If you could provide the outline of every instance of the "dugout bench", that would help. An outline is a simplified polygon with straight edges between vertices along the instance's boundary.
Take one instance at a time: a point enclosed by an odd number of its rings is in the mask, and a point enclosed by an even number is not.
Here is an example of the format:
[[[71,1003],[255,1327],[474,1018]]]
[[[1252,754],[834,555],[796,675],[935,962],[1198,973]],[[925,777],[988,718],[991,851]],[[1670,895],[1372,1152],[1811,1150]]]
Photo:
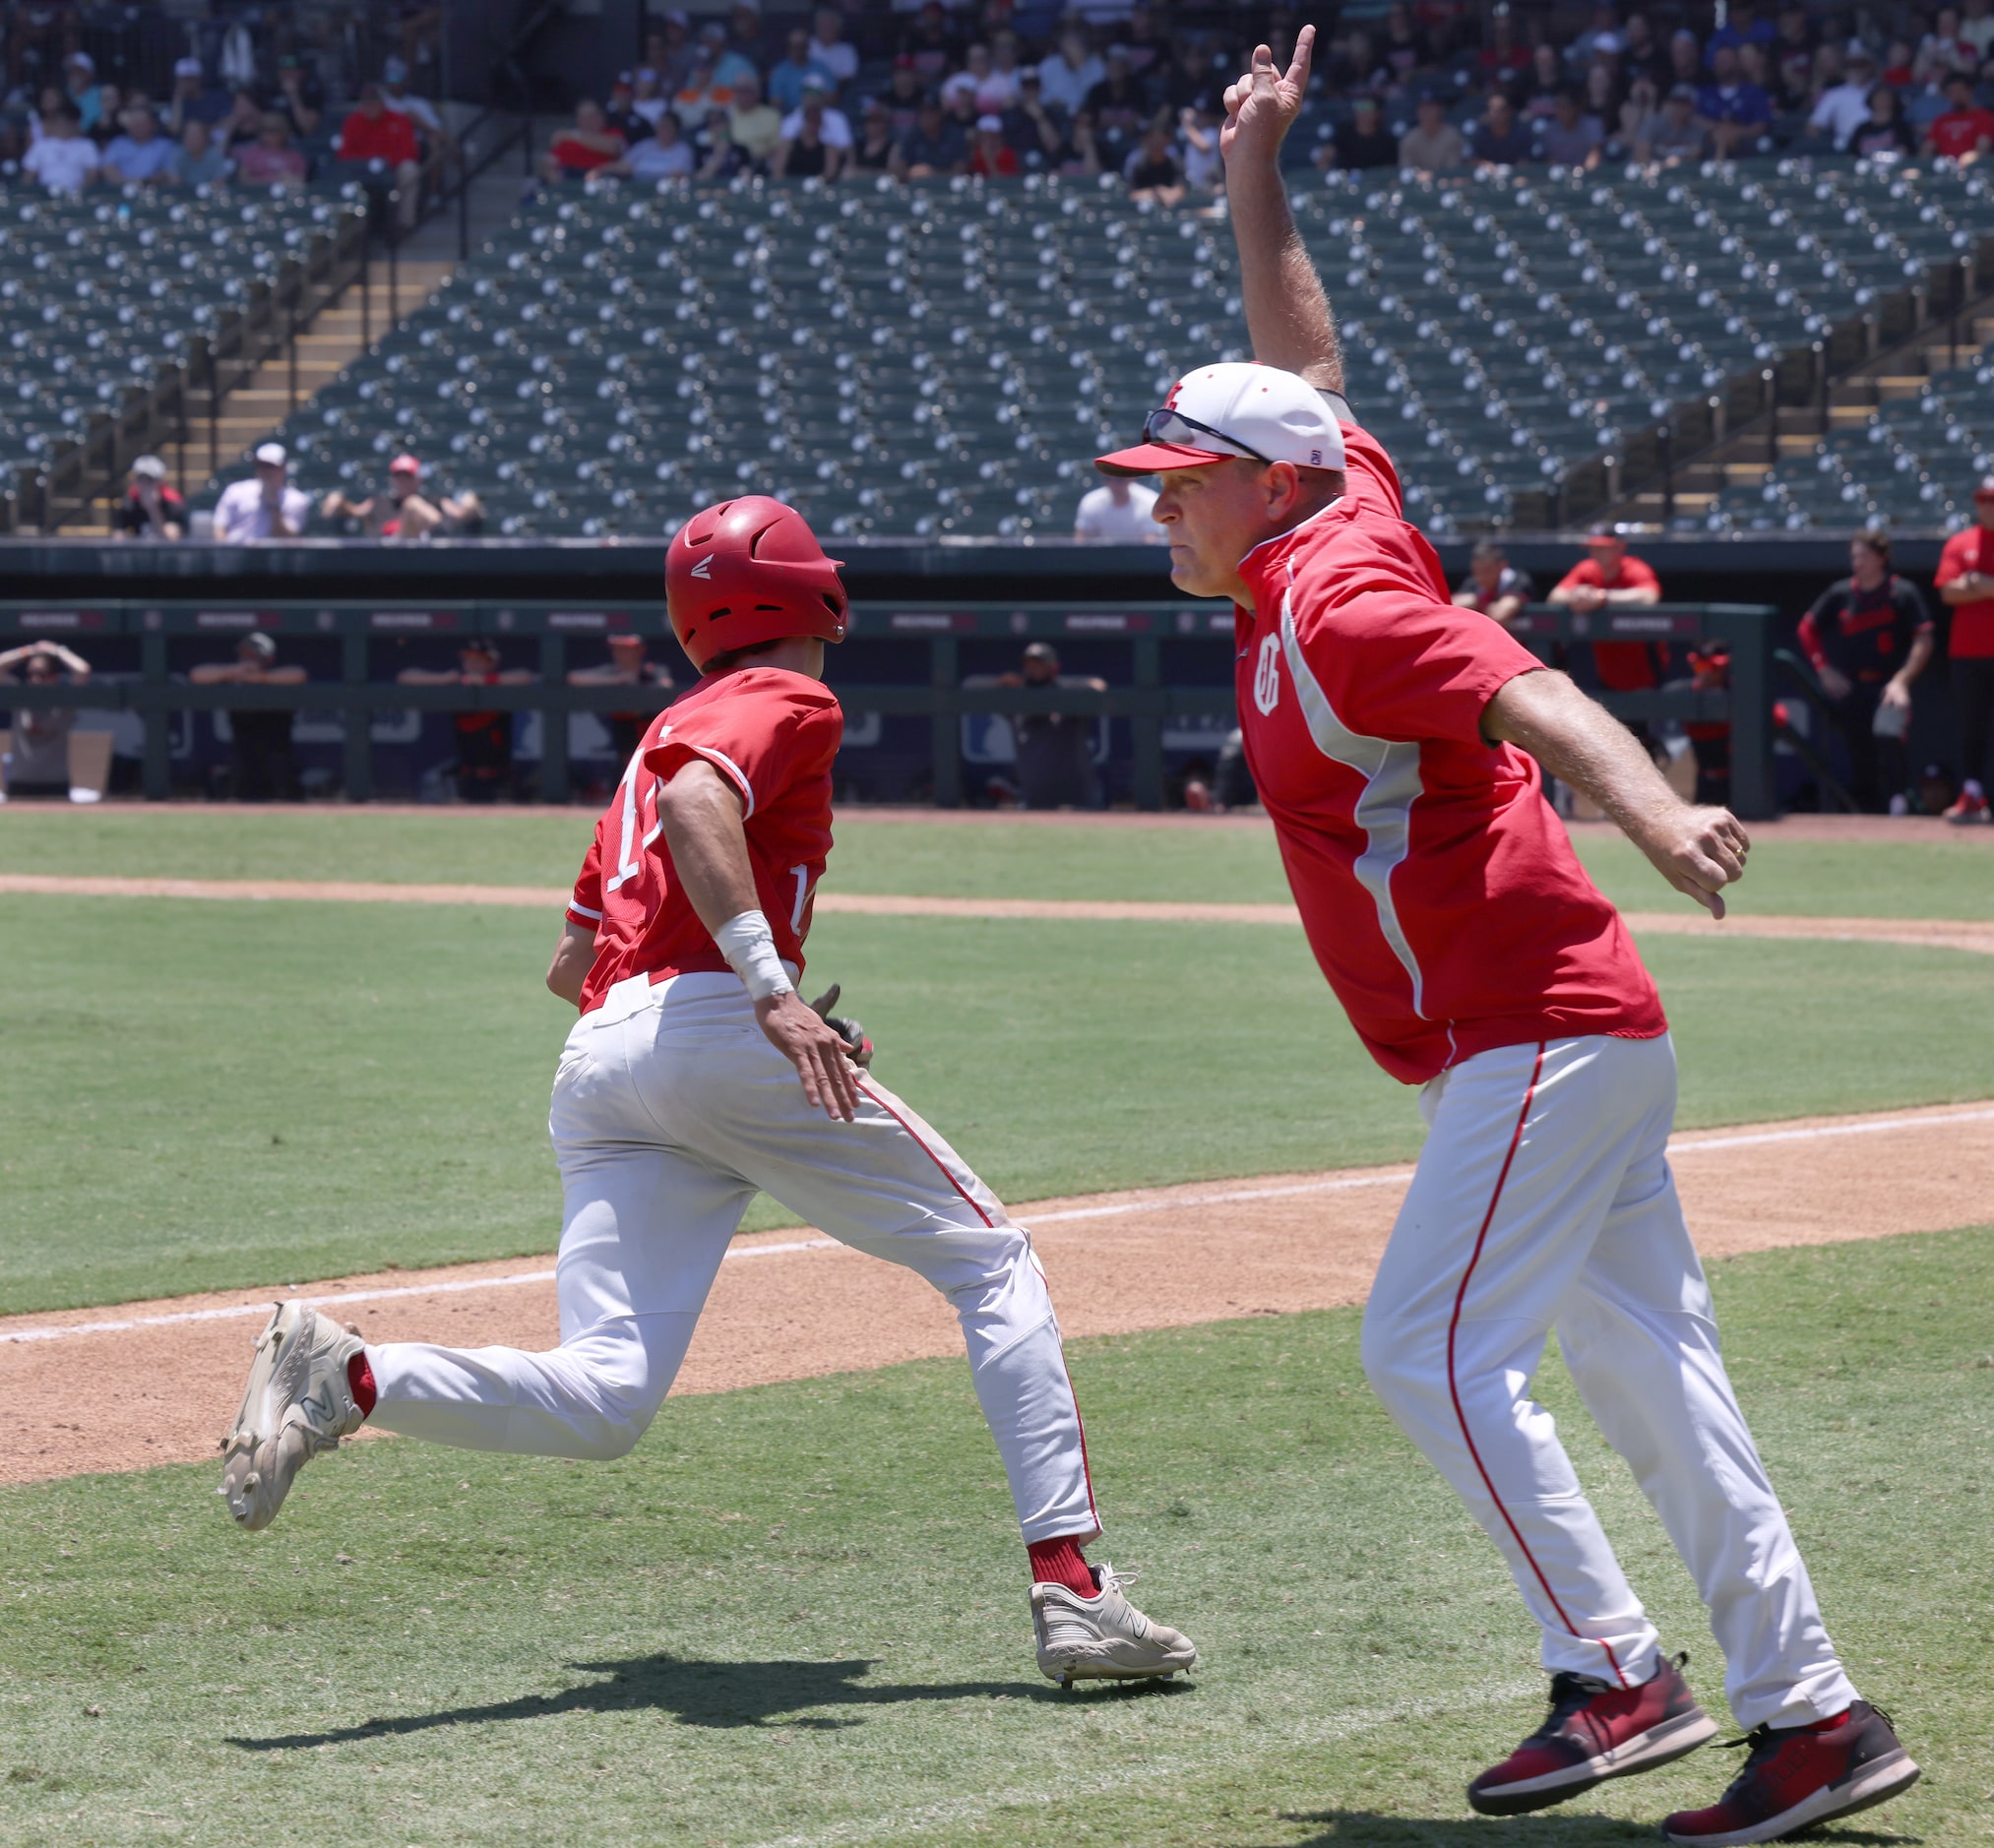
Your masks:
[[[133,712],[143,725],[142,789],[150,800],[171,794],[168,725],[176,712],[262,708],[338,713],[343,722],[343,786],[348,801],[368,801],[376,791],[371,718],[382,713],[492,710],[541,713],[540,800],[565,803],[572,791],[567,719],[572,712],[655,712],[676,695],[653,687],[566,685],[571,642],[615,634],[669,635],[661,601],[577,606],[493,600],[343,603],[218,597],[202,601],[0,602],[0,647],[45,636],[89,653],[93,639],[111,646],[84,699],[72,688],[0,687],[0,708],[73,707]],[[1164,728],[1175,718],[1224,722],[1233,714],[1231,609],[1209,601],[982,603],[950,599],[923,606],[905,600],[855,602],[851,637],[866,646],[831,657],[830,682],[849,713],[925,716],[931,743],[933,801],[948,808],[964,801],[963,724],[966,715],[1067,711],[1127,721],[1132,748],[1130,789],[1138,809],[1162,808],[1166,778]],[[1586,614],[1533,605],[1513,626],[1520,643],[1546,660],[1590,642],[1721,643],[1731,655],[1729,689],[1700,693],[1685,687],[1598,695],[1622,718],[1728,722],[1732,728],[1731,806],[1747,820],[1775,815],[1771,678],[1775,610],[1762,604],[1674,604]],[[530,686],[406,686],[374,677],[378,643],[415,638],[441,645],[482,634],[530,644],[539,679]],[[170,673],[171,644],[191,636],[225,645],[256,628],[274,636],[284,657],[306,641],[339,670],[296,685],[194,685]],[[1035,640],[1114,646],[1125,671],[1107,674],[1109,689],[966,686],[966,654]]]

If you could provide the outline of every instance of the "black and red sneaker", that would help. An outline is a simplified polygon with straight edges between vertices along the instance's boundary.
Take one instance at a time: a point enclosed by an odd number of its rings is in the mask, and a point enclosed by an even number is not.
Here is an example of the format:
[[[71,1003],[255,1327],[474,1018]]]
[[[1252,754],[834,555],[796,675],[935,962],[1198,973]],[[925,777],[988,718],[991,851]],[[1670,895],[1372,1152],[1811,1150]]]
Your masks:
[[[1888,1715],[1859,1699],[1839,1716],[1806,1726],[1776,1729],[1763,1726],[1736,1743],[1751,1748],[1744,1766],[1719,1803],[1703,1810],[1670,1815],[1662,1825],[1669,1842],[1712,1848],[1775,1841],[1816,1822],[1848,1815],[1889,1801],[1913,1785],[1921,1772],[1898,1739]]]
[[[1620,1689],[1589,1677],[1564,1672],[1553,1677],[1550,1711],[1544,1723],[1503,1762],[1481,1773],[1468,1788],[1468,1803],[1479,1814],[1501,1816],[1524,1814],[1561,1803],[1609,1779],[1652,1769],[1687,1755],[1713,1738],[1718,1726],[1697,1703],[1681,1672],[1687,1654],[1662,1660],[1652,1678],[1636,1688]]]

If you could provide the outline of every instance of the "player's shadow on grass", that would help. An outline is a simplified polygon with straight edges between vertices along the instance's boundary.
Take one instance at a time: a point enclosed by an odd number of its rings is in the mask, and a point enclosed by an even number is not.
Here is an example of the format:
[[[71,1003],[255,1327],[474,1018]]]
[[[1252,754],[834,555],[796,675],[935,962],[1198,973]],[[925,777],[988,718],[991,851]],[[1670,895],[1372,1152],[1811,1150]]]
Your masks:
[[[981,1698],[1073,1699],[1049,1685],[1016,1681],[972,1681],[938,1684],[864,1683],[875,1661],[861,1658],[823,1662],[788,1660],[732,1662],[689,1659],[660,1654],[621,1661],[570,1664],[576,1670],[607,1678],[584,1684],[557,1694],[522,1696],[509,1701],[389,1718],[371,1718],[351,1727],[259,1738],[231,1737],[225,1742],[247,1751],[292,1750],[375,1740],[456,1726],[537,1719],[561,1713],[606,1713],[653,1709],[668,1713],[682,1724],[718,1729],[779,1726],[827,1731],[863,1723],[814,1710]],[[1176,1684],[1137,1684],[1129,1693],[1163,1693]]]
[[[1651,1844],[1658,1838],[1655,1824],[1571,1812],[1544,1812],[1518,1817],[1412,1818],[1368,1812],[1330,1810],[1281,1813],[1283,1822],[1317,1826],[1321,1832],[1282,1841],[1281,1848],[1614,1848],[1637,1842]],[[1832,1823],[1808,1832],[1805,1839],[1821,1848],[1915,1848],[1922,1836]]]

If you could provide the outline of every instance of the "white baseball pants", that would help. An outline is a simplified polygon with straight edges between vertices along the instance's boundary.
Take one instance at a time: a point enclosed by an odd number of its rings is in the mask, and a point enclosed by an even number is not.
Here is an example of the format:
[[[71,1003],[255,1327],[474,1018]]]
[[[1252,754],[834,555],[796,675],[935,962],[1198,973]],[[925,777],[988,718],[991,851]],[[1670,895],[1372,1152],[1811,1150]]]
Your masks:
[[[744,986],[731,974],[688,974],[654,985],[642,977],[621,983],[571,1031],[556,1076],[549,1121],[564,1186],[564,1226],[556,1269],[562,1345],[547,1353],[392,1343],[367,1349],[379,1396],[370,1421],[382,1428],[466,1448],[589,1458],[618,1457],[632,1448],[665,1399],[729,1241],[758,1190],[846,1245],[915,1269],[952,1301],[964,1331],[975,1389],[1001,1454],[1026,1541],[1098,1534],[1079,1415],[1048,1292],[1028,1236],[948,1144],[905,1105],[867,1077],[856,1123],[834,1122],[807,1103],[793,1067],[762,1034]]]
[[[1838,1713],[1856,1696],[1825,1631],[1808,1575],[1723,1370],[1709,1291],[1664,1154],[1676,1101],[1674,1053],[1667,1036],[1648,1040],[1590,1037],[1499,1049],[1467,1060],[1425,1086],[1421,1103],[1431,1131],[1369,1298],[1361,1343],[1366,1373],[1396,1420],[1444,1474],[1502,1551],[1542,1635],[1543,1666],[1634,1686],[1653,1673],[1660,1644],[1580,1486],[1549,1416],[1527,1389],[1554,1326],[1571,1376],[1599,1429],[1631,1467],[1696,1580],[1726,1660],[1728,1703],[1743,1726],[1803,1723]]]

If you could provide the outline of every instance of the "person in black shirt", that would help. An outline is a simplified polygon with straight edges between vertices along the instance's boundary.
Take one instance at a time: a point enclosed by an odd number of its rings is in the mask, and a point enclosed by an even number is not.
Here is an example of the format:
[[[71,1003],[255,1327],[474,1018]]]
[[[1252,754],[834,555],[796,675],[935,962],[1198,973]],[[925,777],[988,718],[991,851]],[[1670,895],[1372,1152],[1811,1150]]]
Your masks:
[[[1099,808],[1100,788],[1092,755],[1097,722],[1088,715],[1068,712],[1011,714],[1010,721],[1016,743],[1018,787],[1023,806],[1028,809]],[[1105,693],[1107,683],[1093,676],[1061,676],[1058,653],[1049,643],[1033,642],[1024,651],[1021,671],[1000,676],[1000,686],[1038,688],[1068,687]]]
[[[291,708],[232,708],[227,709],[235,763],[234,798],[244,802],[293,801],[302,799],[292,738],[294,712]],[[307,677],[303,667],[276,665],[277,645],[269,635],[258,630],[243,637],[237,646],[235,662],[196,664],[189,677],[196,684],[302,684]]]
[[[1875,528],[1857,533],[1850,544],[1851,575],[1828,587],[1800,622],[1798,640],[1831,703],[1831,712],[1846,746],[1851,768],[1851,793],[1864,812],[1901,812],[1907,778],[1904,744],[1911,708],[1910,686],[1928,664],[1934,649],[1933,625],[1917,588],[1890,571],[1890,535]]]
[[[120,538],[177,541],[185,536],[187,519],[184,499],[167,481],[165,464],[159,457],[146,454],[133,461],[126,497],[112,515],[112,530]]]
[[[1322,169],[1357,170],[1398,166],[1398,139],[1382,126],[1377,98],[1363,94],[1352,99],[1350,124],[1336,131],[1333,140],[1323,144],[1316,155],[1316,164]]]

